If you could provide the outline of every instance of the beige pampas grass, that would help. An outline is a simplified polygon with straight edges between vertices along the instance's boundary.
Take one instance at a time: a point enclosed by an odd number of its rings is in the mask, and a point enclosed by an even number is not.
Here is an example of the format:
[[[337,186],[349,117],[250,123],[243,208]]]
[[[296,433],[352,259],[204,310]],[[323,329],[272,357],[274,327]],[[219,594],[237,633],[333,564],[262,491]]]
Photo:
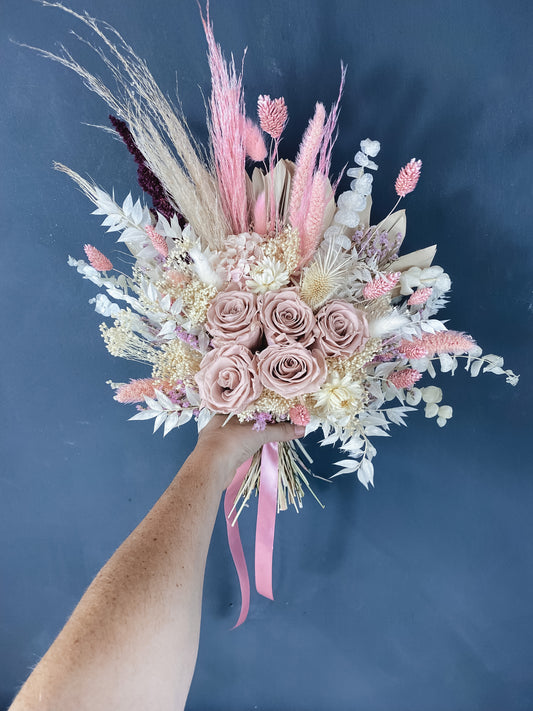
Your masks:
[[[115,29],[85,14],[80,14],[58,2],[40,0],[42,5],[60,9],[81,21],[97,35],[104,45],[104,50],[75,35],[94,50],[112,74],[117,84],[116,92],[111,91],[103,82],[80,65],[65,47],[61,46],[61,54],[57,55],[42,49],[24,45],[72,70],[81,77],[88,88],[98,94],[119,118],[126,122],[136,144],[144,156],[149,167],[159,180],[178,209],[192,226],[204,245],[214,249],[220,248],[227,233],[227,224],[220,207],[220,200],[215,175],[207,158],[192,137],[182,112],[171,104],[159,88],[144,61],[137,57],[133,50]],[[114,36],[112,42],[108,35]]]

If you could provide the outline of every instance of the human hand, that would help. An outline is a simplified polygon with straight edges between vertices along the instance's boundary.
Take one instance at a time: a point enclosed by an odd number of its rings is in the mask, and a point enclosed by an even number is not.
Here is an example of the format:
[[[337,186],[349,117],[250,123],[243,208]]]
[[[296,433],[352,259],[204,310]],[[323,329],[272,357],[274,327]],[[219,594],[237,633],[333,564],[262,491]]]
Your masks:
[[[201,452],[215,458],[224,471],[223,476],[224,489],[229,486],[238,467],[255,454],[265,443],[276,441],[281,442],[303,437],[306,427],[294,425],[290,422],[270,424],[262,431],[253,430],[253,423],[240,423],[235,416],[224,425],[227,415],[215,415],[208,424],[201,430],[195,451]]]

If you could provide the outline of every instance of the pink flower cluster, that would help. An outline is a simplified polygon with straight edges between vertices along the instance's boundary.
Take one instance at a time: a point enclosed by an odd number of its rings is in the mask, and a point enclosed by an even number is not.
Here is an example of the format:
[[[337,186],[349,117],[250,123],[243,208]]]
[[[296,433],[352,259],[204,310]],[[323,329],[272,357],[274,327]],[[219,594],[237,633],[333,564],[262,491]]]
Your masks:
[[[196,378],[203,405],[221,413],[240,412],[258,398],[264,387],[288,398],[295,397],[318,390],[327,377],[326,357],[349,357],[362,348],[370,337],[365,315],[346,302],[339,300],[330,301],[315,315],[310,307],[300,298],[298,288],[291,287],[258,295],[232,287],[214,297],[207,314],[207,329],[211,336],[214,349],[205,355]]]

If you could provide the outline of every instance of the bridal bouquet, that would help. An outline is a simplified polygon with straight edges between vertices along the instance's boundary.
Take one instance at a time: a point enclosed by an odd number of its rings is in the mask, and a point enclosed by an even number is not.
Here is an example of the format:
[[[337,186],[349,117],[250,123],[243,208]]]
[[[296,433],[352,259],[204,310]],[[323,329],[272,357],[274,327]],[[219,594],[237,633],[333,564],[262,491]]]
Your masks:
[[[452,407],[442,402],[441,388],[419,382],[436,376],[435,366],[453,375],[461,357],[472,377],[482,371],[505,375],[511,385],[519,380],[496,355],[485,355],[470,335],[449,329],[435,316],[446,303],[451,278],[434,261],[436,246],[401,255],[406,230],[405,210],[396,210],[398,203],[416,188],[422,161],[411,159],[399,172],[394,188],[399,201],[384,219],[371,219],[371,194],[380,142],[363,139],[347,174],[352,183],[339,194],[340,177],[329,177],[345,71],[342,67],[339,95],[329,111],[317,102],[293,162],[278,155],[289,113],[285,99],[261,95],[249,116],[245,109],[241,75],[215,42],[208,12],[204,23],[212,82],[208,121],[209,146],[197,145],[180,110],[163,94],[145,65],[114,29],[52,1],[43,3],[69,12],[94,32],[99,43],[94,48],[116,81],[113,90],[79,64],[64,47],[59,55],[37,50],[74,70],[112,109],[110,132],[121,137],[137,162],[139,183],[152,207],[129,194],[123,202],[61,164],[55,166],[72,177],[95,206],[94,214],[104,216],[103,224],[128,251],[131,272],[121,273],[109,260],[110,249],[85,244],[86,261],[69,257],[69,263],[102,290],[92,301],[98,313],[114,320],[99,327],[110,354],[139,362],[139,378],[126,383],[111,383],[117,401],[137,405],[132,420],[154,420],[154,431],[163,426],[164,435],[194,418],[201,429],[216,412],[263,429],[270,422],[289,421],[323,433],[323,444],[337,444],[343,453],[338,474],[355,473],[365,487],[373,483],[374,436],[387,436],[391,424],[403,424],[408,412],[419,406],[442,427],[452,415]],[[258,590],[271,598],[271,561],[275,513],[292,505],[299,508],[309,483],[309,457],[299,440],[266,447],[240,469],[226,496],[228,532],[242,587],[244,620],[250,591],[235,519],[252,494],[259,492],[256,580]]]

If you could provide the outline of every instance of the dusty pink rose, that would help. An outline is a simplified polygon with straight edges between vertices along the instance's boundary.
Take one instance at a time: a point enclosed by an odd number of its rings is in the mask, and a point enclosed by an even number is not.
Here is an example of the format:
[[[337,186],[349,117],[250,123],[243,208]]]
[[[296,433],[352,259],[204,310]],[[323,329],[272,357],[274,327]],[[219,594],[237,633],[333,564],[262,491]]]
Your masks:
[[[323,307],[316,316],[316,326],[315,331],[317,347],[321,349],[326,357],[332,357],[337,356],[346,357],[350,356],[362,348],[366,343],[369,337],[368,323],[365,314],[361,311],[356,309],[350,304],[341,300],[332,300]]]
[[[198,385],[202,404],[215,411],[223,413],[238,412],[242,411],[258,397],[262,390],[262,386],[258,374],[257,364],[250,350],[242,345],[224,345],[209,352],[205,355],[201,363],[200,369],[195,378]]]
[[[278,291],[267,292],[258,298],[258,307],[261,313],[261,317],[266,338],[269,345],[287,345],[297,342],[307,348],[315,339],[314,331],[315,321],[312,309],[299,297],[299,289],[292,287]]]
[[[325,380],[327,375],[327,369],[323,354],[317,349],[310,351],[296,343],[286,346],[269,346],[264,350],[256,354],[261,382],[267,388],[285,397],[291,397],[317,391]]]
[[[226,290],[217,294],[211,303],[207,312],[207,323],[206,327],[212,338],[213,345],[217,347],[230,343],[243,345],[252,350],[258,346],[262,337],[262,328],[259,318],[257,307],[257,298],[255,294],[241,290],[235,287],[231,287]]]

